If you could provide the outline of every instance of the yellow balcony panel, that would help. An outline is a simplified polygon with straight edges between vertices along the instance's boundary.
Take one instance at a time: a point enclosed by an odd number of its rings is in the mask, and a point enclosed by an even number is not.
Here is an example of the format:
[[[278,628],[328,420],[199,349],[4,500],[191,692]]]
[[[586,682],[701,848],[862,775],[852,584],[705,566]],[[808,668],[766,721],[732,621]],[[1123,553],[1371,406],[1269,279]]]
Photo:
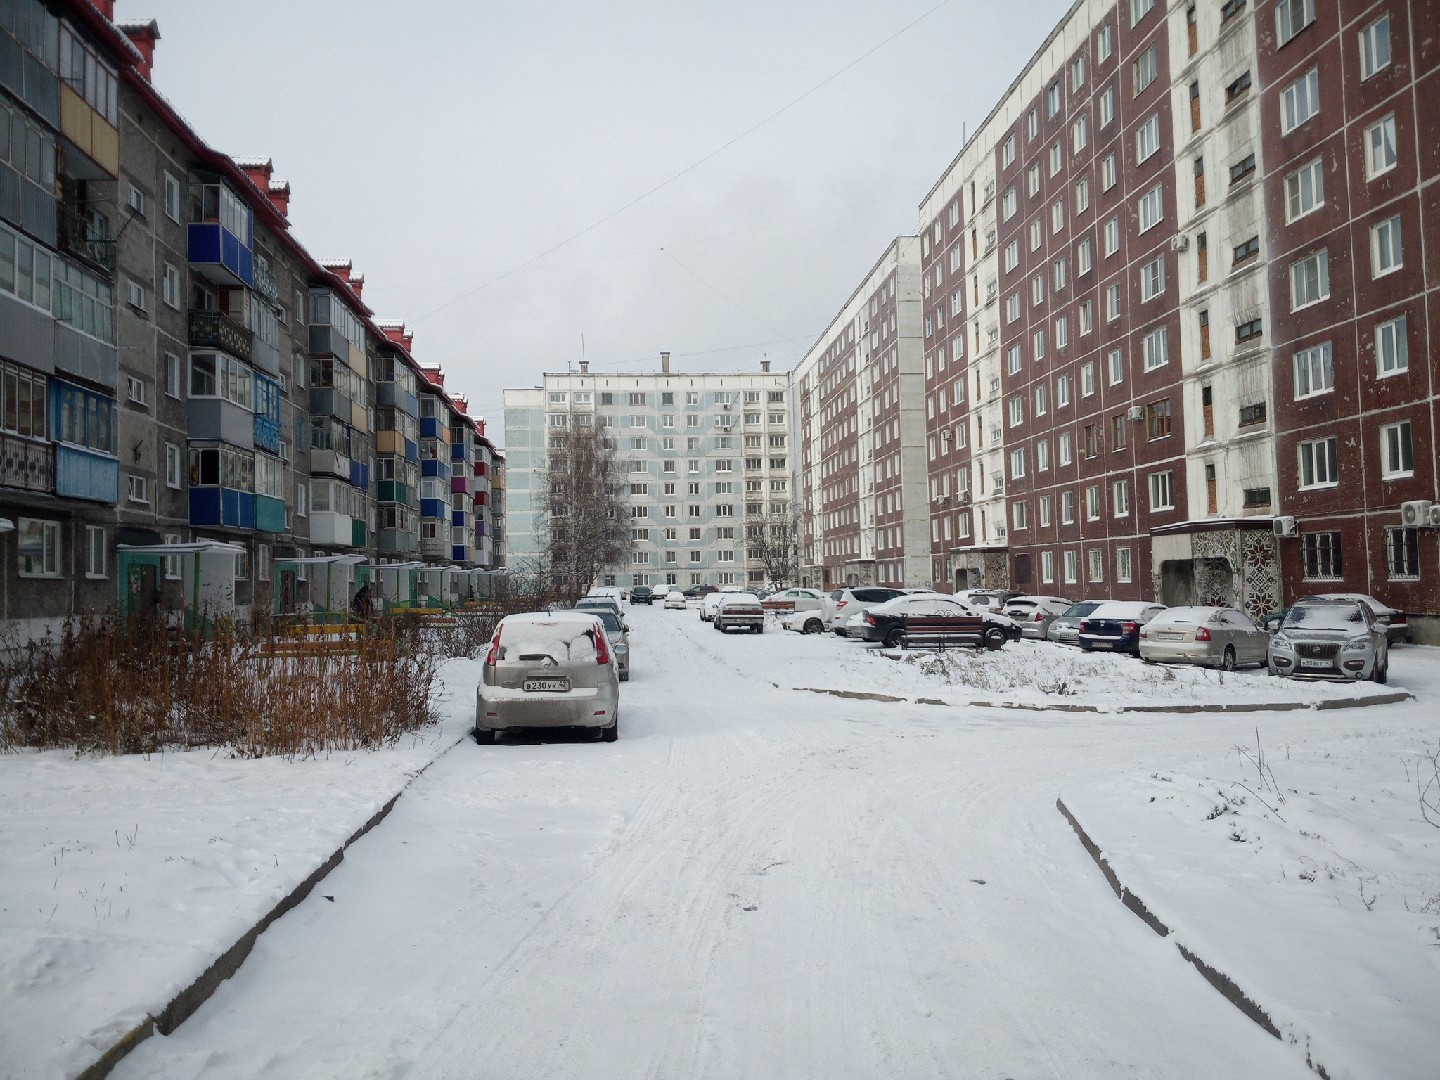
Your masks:
[[[375,449],[377,453],[402,455],[405,450],[403,437],[397,430],[383,429],[376,432],[375,437]]]
[[[60,86],[60,130],[63,135],[111,176],[119,176],[119,133],[75,91],[62,82]]]

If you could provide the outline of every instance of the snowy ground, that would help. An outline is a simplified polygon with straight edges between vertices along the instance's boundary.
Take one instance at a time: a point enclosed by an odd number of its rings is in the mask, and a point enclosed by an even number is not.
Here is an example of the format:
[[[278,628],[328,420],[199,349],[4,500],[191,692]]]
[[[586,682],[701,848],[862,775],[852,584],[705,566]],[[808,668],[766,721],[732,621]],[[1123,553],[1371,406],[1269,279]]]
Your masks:
[[[472,717],[476,664],[449,664],[437,727],[391,751],[296,762],[235,760],[207,753],[105,761],[52,753],[0,757],[0,1076],[74,1076],[146,1013],[159,1010],[427,763],[436,762],[306,902],[270,929],[240,973],[172,1037],[148,1040],[116,1070],[119,1077],[1135,1076],[1305,1077],[1304,1053],[1265,1037],[1116,901],[1053,804],[1062,795],[1127,883],[1200,955],[1233,975],[1290,1032],[1303,1032],[1332,1076],[1431,1077],[1440,1049],[1432,1002],[1440,982],[1440,831],[1421,822],[1413,777],[1440,737],[1440,649],[1404,648],[1393,654],[1392,685],[1414,689],[1419,700],[1358,710],[1242,714],[1068,713],[924,706],[913,699],[1038,701],[1042,685],[1063,705],[1271,701],[1293,685],[1266,677],[1166,669],[1024,641],[994,654],[892,659],[836,637],[718,635],[689,612],[632,608],[634,676],[622,691],[622,737],[613,747],[562,740],[479,747],[461,738]],[[857,701],[795,692],[793,686],[889,693],[910,702]],[[1307,701],[1366,689],[1303,686]]]

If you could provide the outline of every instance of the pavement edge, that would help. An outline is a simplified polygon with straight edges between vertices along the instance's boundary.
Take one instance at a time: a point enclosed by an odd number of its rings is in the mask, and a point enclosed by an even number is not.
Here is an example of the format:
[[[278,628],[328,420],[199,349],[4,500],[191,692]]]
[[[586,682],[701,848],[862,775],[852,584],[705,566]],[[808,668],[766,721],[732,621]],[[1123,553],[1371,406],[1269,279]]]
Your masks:
[[[362,824],[314,871],[291,890],[203,972],[197,979],[179,993],[157,1015],[149,1015],[117,1040],[92,1064],[76,1075],[75,1080],[102,1080],[137,1046],[157,1032],[168,1036],[200,1008],[216,991],[222,983],[238,971],[259,938],[269,926],[304,900],[318,883],[342,862],[346,850],[386,818],[404,793],[430,766],[466,739],[467,735],[457,740],[407,777],[402,787]]]
[[[1228,1001],[1250,1020],[1276,1039],[1298,1045],[1302,1040],[1307,1045],[1305,1064],[1323,1080],[1330,1080],[1329,1071],[1309,1053],[1310,1037],[1293,1031],[1287,1040],[1266,1011],[1231,978],[1222,971],[1202,958],[1183,943],[1172,938],[1180,955]],[[1172,932],[1129,887],[1122,882],[1102,850],[1089,835],[1061,798],[1057,797],[1055,807],[1071,826],[1085,851],[1095,863],[1118,899],[1159,936],[1171,939]]]

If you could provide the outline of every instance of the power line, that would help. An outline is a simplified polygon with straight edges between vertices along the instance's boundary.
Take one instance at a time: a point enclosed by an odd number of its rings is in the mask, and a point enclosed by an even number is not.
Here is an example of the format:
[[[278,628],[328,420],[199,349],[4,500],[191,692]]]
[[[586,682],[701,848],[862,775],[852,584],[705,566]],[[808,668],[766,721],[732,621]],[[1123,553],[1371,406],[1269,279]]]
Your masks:
[[[620,207],[520,264],[499,274],[471,290],[419,316],[414,324],[457,304],[522,270],[595,230],[669,186],[798,105],[903,35],[951,1],[941,0],[919,16],[783,106],[720,146]]]

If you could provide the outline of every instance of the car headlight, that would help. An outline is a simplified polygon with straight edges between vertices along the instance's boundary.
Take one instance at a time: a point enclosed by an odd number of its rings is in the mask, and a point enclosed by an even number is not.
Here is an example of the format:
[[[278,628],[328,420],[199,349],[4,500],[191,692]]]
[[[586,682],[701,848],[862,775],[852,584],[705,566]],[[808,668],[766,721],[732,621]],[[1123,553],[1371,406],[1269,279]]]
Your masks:
[[[1293,644],[1291,640],[1282,633],[1277,633],[1271,637],[1271,645],[1274,647],[1288,650],[1293,648]]]
[[[1366,651],[1370,649],[1371,643],[1368,637],[1356,637],[1347,641],[1344,647],[1346,651]]]

